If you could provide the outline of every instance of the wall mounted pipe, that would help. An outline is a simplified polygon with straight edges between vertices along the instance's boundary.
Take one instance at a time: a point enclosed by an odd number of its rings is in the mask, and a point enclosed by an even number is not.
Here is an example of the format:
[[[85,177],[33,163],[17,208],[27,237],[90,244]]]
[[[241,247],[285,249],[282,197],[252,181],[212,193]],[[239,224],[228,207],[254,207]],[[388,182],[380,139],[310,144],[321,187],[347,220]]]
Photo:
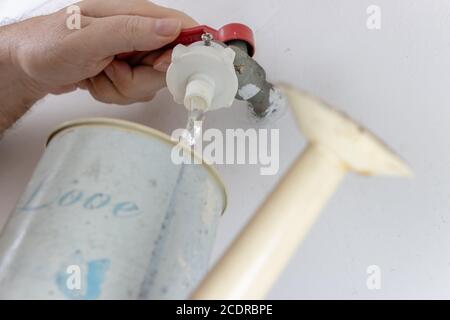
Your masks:
[[[234,64],[239,85],[239,89],[236,96],[236,99],[248,102],[254,113],[259,117],[265,117],[275,110],[277,106],[274,106],[271,99],[271,94],[274,95],[274,87],[267,79],[265,70],[248,53],[248,47],[246,43],[242,41],[237,40],[226,43],[236,52]]]

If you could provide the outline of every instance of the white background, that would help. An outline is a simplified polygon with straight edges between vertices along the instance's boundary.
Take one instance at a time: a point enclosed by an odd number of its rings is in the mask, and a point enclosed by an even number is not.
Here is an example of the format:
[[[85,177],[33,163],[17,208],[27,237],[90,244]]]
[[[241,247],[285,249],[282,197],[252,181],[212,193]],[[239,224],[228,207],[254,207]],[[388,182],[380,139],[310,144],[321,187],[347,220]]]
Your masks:
[[[350,176],[345,181],[271,292],[269,298],[450,298],[450,126],[450,1],[402,0],[301,0],[249,0],[156,1],[185,11],[201,22],[216,27],[234,21],[246,23],[256,31],[258,61],[265,66],[271,80],[288,82],[317,94],[354,117],[380,136],[411,164],[416,175],[414,180],[404,180]],[[185,125],[186,115],[182,108],[174,104],[169,94],[164,89],[152,103],[123,107],[111,107],[96,102],[83,92],[48,98],[41,102],[0,141],[0,224],[6,219],[26,184],[44,149],[45,139],[52,129],[63,121],[83,117],[104,116],[128,119],[168,132]],[[281,129],[280,176],[261,177],[257,166],[218,166],[229,190],[229,207],[221,223],[214,258],[218,257],[289,166],[305,145],[289,113],[267,126]],[[253,127],[242,104],[237,103],[230,109],[207,114],[206,127],[228,128]],[[382,12],[382,28],[378,32],[366,29],[366,8],[372,4],[380,5]],[[382,290],[371,291],[366,288],[366,267],[376,264],[382,271]],[[21,14],[18,1],[0,0],[0,17]],[[45,1],[21,1],[21,5],[32,3],[28,9]]]

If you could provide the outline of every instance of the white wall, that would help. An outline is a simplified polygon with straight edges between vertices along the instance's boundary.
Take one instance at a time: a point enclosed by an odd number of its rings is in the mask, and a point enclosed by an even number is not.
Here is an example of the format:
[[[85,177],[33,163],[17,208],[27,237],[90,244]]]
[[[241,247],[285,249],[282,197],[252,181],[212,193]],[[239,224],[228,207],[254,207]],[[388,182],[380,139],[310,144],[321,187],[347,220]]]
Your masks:
[[[289,82],[317,94],[362,122],[385,140],[412,165],[416,175],[414,181],[377,178],[348,177],[270,294],[271,298],[450,298],[450,142],[450,89],[450,0],[398,0],[325,0],[305,1],[284,0],[170,1],[156,1],[184,10],[203,23],[218,27],[233,20],[250,24],[256,32],[257,58],[265,67],[271,80]],[[82,92],[56,97],[49,97],[42,101],[12,130],[0,142],[0,221],[4,221],[24,187],[43,150],[44,141],[49,132],[62,121],[81,117],[108,116],[133,120],[170,133],[173,129],[184,126],[185,114],[181,107],[175,105],[167,92],[163,90],[153,102],[129,107],[109,107],[96,102]],[[267,177],[260,176],[258,166],[219,166],[230,193],[230,205],[223,219],[214,256],[217,258],[281,176]],[[281,164],[283,173],[304,145],[304,140],[299,134],[291,117],[287,115],[269,126],[281,129]],[[241,104],[236,103],[232,109],[208,114],[206,127],[231,128],[253,126]],[[366,27],[366,8],[372,4],[380,5],[382,12],[382,29],[370,32]],[[382,290],[371,291],[366,288],[366,267],[376,264],[382,271]]]

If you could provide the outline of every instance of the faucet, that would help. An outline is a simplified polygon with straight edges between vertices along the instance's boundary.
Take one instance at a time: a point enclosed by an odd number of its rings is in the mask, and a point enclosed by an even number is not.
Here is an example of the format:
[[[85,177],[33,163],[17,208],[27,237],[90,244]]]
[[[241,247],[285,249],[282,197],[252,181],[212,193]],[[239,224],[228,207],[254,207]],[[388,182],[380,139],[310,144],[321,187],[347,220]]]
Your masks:
[[[259,118],[263,118],[275,112],[285,104],[280,92],[267,79],[266,73],[262,66],[253,58],[255,51],[255,44],[253,32],[249,27],[238,23],[231,23],[217,30],[207,26],[200,26],[183,30],[179,37],[168,47],[173,47],[172,63],[167,74],[167,85],[176,102],[185,105],[187,109],[192,110],[192,101],[196,101],[196,108],[212,110],[231,106],[235,99],[247,102],[254,114]]]

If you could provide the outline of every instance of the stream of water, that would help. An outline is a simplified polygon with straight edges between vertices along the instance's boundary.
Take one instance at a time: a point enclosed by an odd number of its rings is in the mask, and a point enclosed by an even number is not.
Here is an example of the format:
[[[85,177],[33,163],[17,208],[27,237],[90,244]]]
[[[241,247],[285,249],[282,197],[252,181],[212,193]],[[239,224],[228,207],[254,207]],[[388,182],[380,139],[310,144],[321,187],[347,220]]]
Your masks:
[[[194,147],[198,139],[202,139],[201,135],[203,122],[205,117],[205,112],[202,110],[193,108],[195,109],[188,111],[188,118],[185,133],[182,137],[187,146]]]

